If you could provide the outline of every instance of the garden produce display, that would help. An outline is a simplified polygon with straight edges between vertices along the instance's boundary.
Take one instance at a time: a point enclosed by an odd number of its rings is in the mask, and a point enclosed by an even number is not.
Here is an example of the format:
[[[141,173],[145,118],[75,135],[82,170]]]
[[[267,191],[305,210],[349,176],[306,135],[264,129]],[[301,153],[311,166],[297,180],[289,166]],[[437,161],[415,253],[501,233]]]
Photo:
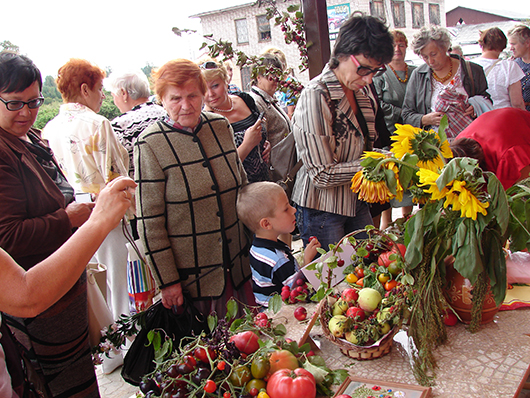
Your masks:
[[[246,309],[246,318],[235,319],[230,316],[238,311],[233,309],[235,302],[230,300],[229,305],[232,309],[225,319],[218,320],[214,317],[209,317],[209,327],[214,330],[209,335],[205,333],[182,342],[176,350],[159,359],[154,372],[145,376],[140,388],[145,397],[181,398],[188,397],[249,398],[273,398],[296,397],[313,398],[317,395],[332,396],[331,385],[342,383],[347,376],[346,370],[331,370],[326,367],[324,360],[313,352],[308,344],[299,347],[297,343],[284,337],[286,329],[283,324],[275,325],[264,313],[254,314],[250,309]],[[163,347],[160,339],[158,347]]]

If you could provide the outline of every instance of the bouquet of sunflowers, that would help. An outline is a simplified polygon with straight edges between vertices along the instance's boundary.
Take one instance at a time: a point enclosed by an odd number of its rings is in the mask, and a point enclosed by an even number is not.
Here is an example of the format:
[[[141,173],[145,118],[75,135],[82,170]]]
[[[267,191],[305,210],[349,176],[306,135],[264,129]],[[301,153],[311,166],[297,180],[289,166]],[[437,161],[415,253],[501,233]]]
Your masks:
[[[351,188],[363,201],[384,203],[393,198],[400,200],[406,190],[410,191],[414,202],[423,205],[405,224],[404,242],[407,247],[405,257],[407,270],[413,277],[416,294],[412,303],[409,334],[416,348],[413,359],[416,378],[423,385],[431,384],[434,377],[435,361],[432,350],[447,339],[443,315],[450,308],[443,294],[443,286],[445,282],[445,259],[453,257],[455,269],[473,285],[472,318],[469,329],[473,332],[478,330],[483,302],[490,289],[498,306],[504,300],[506,285],[506,268],[503,247],[508,231],[510,209],[505,191],[495,175],[480,168],[476,160],[469,158],[454,158],[445,135],[443,122],[438,132],[397,124],[390,155],[365,151],[362,162],[363,170],[354,175]]]

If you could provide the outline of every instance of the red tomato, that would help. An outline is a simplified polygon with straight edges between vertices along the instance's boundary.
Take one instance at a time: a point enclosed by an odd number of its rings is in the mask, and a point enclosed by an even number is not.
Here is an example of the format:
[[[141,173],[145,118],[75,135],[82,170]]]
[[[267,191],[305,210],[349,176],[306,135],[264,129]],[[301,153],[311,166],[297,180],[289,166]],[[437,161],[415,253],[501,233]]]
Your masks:
[[[308,371],[302,368],[298,368],[294,370],[284,369],[279,370],[272,375],[267,384],[267,394],[272,398],[291,398],[295,397],[314,398],[316,397],[316,383],[313,375]]]
[[[364,276],[364,269],[358,266],[356,267],[355,268],[355,272],[358,278],[363,278]]]
[[[230,339],[230,342],[234,342],[236,346],[242,354],[243,353],[249,355],[255,352],[259,349],[259,345],[258,341],[259,339],[257,335],[251,331],[245,331],[232,336]]]
[[[397,285],[397,281],[395,280],[390,280],[384,284],[384,287],[386,291],[389,291],[393,289]]]
[[[364,282],[364,278],[360,278],[360,280],[359,278],[355,284],[359,286],[363,287]]]
[[[207,380],[207,381],[204,387],[204,391],[208,393],[212,393],[215,392],[216,388],[217,388],[216,383],[212,380]]]
[[[281,369],[293,370],[299,367],[298,360],[290,351],[286,350],[277,350],[272,353],[269,359],[270,364],[270,368],[269,373],[272,374]]]
[[[401,254],[404,258],[406,251],[406,246],[402,244],[399,244],[395,245],[392,251],[395,252],[396,252],[396,245],[397,247],[401,253]]]
[[[215,351],[210,347],[208,347],[208,353],[207,352],[203,347],[197,347],[193,352],[194,357],[199,360],[205,363],[209,362],[208,354],[209,355],[210,359],[213,360],[216,358]]]
[[[389,259],[389,256],[394,252],[390,251],[388,251],[381,254],[378,259],[378,265],[388,267],[392,260]]]

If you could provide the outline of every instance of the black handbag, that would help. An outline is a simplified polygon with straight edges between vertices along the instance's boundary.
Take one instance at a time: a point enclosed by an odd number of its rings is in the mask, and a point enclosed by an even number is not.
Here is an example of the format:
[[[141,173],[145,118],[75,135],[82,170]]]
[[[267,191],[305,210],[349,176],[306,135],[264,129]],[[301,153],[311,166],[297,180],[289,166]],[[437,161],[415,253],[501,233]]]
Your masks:
[[[138,321],[141,329],[125,356],[121,374],[124,380],[133,385],[138,386],[142,380],[143,376],[154,371],[156,365],[154,361],[155,355],[153,346],[149,345],[148,332],[154,329],[163,330],[169,338],[173,339],[173,347],[178,347],[182,338],[189,337],[193,335],[197,335],[206,330],[207,324],[205,316],[194,306],[190,298],[185,296],[184,303],[179,314],[170,309],[165,308],[160,300],[143,312]]]

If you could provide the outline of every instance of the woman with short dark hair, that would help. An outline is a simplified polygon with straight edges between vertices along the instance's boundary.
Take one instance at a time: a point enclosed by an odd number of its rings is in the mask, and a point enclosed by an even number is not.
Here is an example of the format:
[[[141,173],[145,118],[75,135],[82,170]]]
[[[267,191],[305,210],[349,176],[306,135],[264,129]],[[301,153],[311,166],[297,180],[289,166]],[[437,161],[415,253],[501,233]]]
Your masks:
[[[304,164],[297,175],[292,198],[297,207],[297,220],[303,242],[307,245],[311,236],[316,236],[324,248],[336,243],[346,234],[372,223],[369,205],[357,199],[350,189],[352,177],[362,168],[360,164],[363,151],[390,144],[389,136],[372,82],[373,76],[384,72],[386,63],[391,62],[393,55],[393,39],[386,26],[374,17],[354,14],[341,26],[331,58],[320,75],[314,78],[302,92],[293,116],[292,125],[298,155]]]
[[[506,60],[499,59],[500,54],[503,52],[507,45],[507,38],[501,29],[494,27],[480,32],[479,44],[482,50],[482,56],[473,60],[474,62],[482,66],[486,76],[488,84],[488,92],[491,96],[494,109],[498,109],[511,106],[520,109],[524,109],[524,103],[521,88],[521,80],[524,76],[524,74],[519,66],[513,60],[505,59]]]
[[[94,203],[74,203],[74,191],[63,174],[50,150],[40,138],[40,132],[31,128],[44,101],[41,94],[42,82],[40,71],[28,57],[3,52],[0,57],[0,141],[0,246],[19,264],[27,270],[46,258],[56,250],[71,236],[73,228],[81,226],[88,218]],[[29,318],[5,317],[7,322],[20,342],[32,353],[53,395],[93,397],[99,397],[96,378],[88,341],[88,310],[87,306],[86,273],[83,273],[69,291],[55,304],[39,315]]]

